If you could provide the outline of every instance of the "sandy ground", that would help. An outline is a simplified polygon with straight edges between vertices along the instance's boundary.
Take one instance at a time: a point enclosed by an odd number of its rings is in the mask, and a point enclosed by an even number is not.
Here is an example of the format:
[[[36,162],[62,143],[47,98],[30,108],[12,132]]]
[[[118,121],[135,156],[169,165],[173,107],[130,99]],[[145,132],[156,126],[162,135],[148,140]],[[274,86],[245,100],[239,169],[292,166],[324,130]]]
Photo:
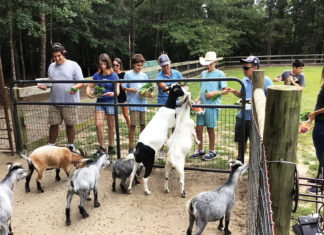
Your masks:
[[[112,181],[110,169],[103,169],[100,178],[98,199],[101,204],[100,208],[94,208],[93,201],[88,201],[85,207],[90,216],[83,220],[78,209],[79,199],[77,195],[73,196],[71,208],[71,217],[72,223],[70,227],[65,226],[65,216],[67,181],[65,173],[61,172],[61,182],[55,182],[55,170],[47,171],[43,180],[42,185],[45,191],[43,194],[37,193],[35,180],[37,173],[33,175],[30,186],[31,192],[27,194],[24,190],[25,179],[14,186],[14,209],[12,217],[12,226],[14,234],[130,234],[163,234],[167,235],[180,234],[185,234],[188,224],[188,213],[186,209],[186,202],[200,192],[216,189],[227,180],[228,174],[187,171],[185,178],[187,198],[181,199],[177,173],[173,170],[170,176],[170,194],[164,193],[163,174],[163,169],[154,169],[149,180],[149,185],[152,195],[144,195],[143,185],[134,186],[132,195],[122,194],[119,187],[119,179],[117,183],[117,193],[112,193],[111,186]],[[231,219],[230,228],[233,234],[245,234],[245,208],[247,185],[247,174],[239,182],[236,194],[236,202]],[[9,161],[20,162],[27,167],[25,160],[17,156],[12,157],[8,154],[0,153],[0,170],[1,180],[5,176],[7,169],[5,163]],[[204,234],[225,234],[217,230],[218,222],[207,224]]]

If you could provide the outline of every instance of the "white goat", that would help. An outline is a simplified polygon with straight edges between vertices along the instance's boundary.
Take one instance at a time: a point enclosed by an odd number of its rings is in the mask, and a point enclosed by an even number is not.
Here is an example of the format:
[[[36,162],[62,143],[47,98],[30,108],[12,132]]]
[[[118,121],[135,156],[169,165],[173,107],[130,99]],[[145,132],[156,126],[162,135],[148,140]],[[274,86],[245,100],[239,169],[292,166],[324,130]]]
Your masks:
[[[190,117],[190,110],[192,106],[192,101],[190,92],[186,92],[183,99],[181,103],[181,107],[179,115],[177,116],[175,129],[173,133],[167,142],[167,145],[169,149],[165,167],[165,192],[168,193],[169,191],[168,183],[170,171],[174,166],[178,173],[179,173],[181,189],[181,195],[183,198],[186,197],[184,186],[184,172],[185,158],[190,151],[192,146],[192,135],[196,143],[199,144],[200,142],[197,137],[195,129],[195,123]]]
[[[98,186],[100,175],[100,169],[104,167],[108,167],[110,165],[109,156],[106,154],[102,154],[104,155],[99,156],[96,160],[83,168],[77,170],[70,176],[68,184],[67,200],[66,215],[66,225],[71,225],[70,212],[70,207],[72,198],[74,194],[79,195],[80,199],[79,211],[83,218],[87,218],[89,216],[84,207],[85,200],[87,199],[89,194],[91,190],[93,190],[94,196],[94,207],[98,207],[101,205],[98,201]]]
[[[131,194],[132,187],[132,183],[139,165],[140,163],[144,163],[145,171],[143,179],[144,190],[147,195],[151,194],[148,188],[148,179],[153,167],[154,163],[155,154],[163,145],[167,138],[168,132],[169,129],[175,126],[175,114],[176,102],[177,98],[184,95],[184,92],[179,84],[174,84],[168,89],[169,91],[168,100],[164,106],[160,108],[149,123],[140,134],[135,153],[128,156],[127,159],[135,158],[134,166],[130,178],[129,186],[127,191]]]
[[[226,235],[231,234],[228,227],[232,210],[235,203],[235,195],[236,187],[239,176],[244,174],[248,166],[239,161],[234,161],[230,160],[231,172],[228,181],[224,185],[213,191],[203,192],[191,200],[189,204],[189,226],[187,230],[187,235],[191,235],[194,222],[196,222],[196,228],[195,235],[201,234],[208,222],[214,222],[220,220],[219,224],[218,229],[223,230],[223,219],[225,215],[225,227],[224,231]]]
[[[35,168],[38,173],[38,177],[36,180],[38,192],[43,193],[44,191],[41,185],[41,181],[43,177],[45,170],[49,169],[56,168],[56,181],[60,181],[60,175],[59,177],[60,168],[63,168],[68,177],[69,175],[69,167],[71,163],[78,167],[82,166],[82,162],[88,160],[83,158],[81,155],[71,152],[68,148],[64,147],[52,146],[46,145],[36,149],[31,153],[29,158],[24,152],[20,155],[27,160],[29,166],[29,170],[25,185],[25,190],[28,194],[30,191],[29,183]],[[84,155],[83,151],[79,152]]]
[[[10,163],[12,162],[6,164],[10,165],[8,167],[8,172],[7,174],[0,184],[0,234],[14,234],[12,233],[11,224],[11,217],[13,209],[13,192],[12,192],[14,184],[18,181],[26,177],[27,175],[27,170],[23,168],[21,164],[19,163]]]

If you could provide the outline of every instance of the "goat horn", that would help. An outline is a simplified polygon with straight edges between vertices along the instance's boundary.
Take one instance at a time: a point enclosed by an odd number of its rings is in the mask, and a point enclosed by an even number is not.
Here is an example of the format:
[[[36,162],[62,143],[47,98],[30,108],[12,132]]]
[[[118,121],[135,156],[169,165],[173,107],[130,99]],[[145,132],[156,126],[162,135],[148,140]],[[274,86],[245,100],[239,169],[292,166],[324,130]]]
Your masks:
[[[84,157],[85,157],[85,153],[84,152],[81,148],[77,149],[79,150],[81,156]]]

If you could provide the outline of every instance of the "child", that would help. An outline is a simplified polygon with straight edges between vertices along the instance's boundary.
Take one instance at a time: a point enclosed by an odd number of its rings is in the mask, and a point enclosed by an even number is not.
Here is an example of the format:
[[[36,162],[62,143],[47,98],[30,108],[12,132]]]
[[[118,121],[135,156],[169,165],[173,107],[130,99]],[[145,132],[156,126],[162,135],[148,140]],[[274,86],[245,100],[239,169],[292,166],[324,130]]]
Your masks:
[[[219,112],[219,108],[206,108],[204,114],[197,116],[197,126],[196,128],[197,136],[200,141],[199,147],[198,151],[190,156],[190,158],[198,158],[203,156],[202,160],[211,160],[215,158],[217,154],[214,149],[215,141],[215,135],[214,128],[215,128]],[[201,89],[200,96],[196,100],[196,102],[200,101],[201,103],[206,104],[212,104],[216,105],[221,103],[221,95],[228,93],[226,89],[227,85],[227,81],[209,81],[205,82],[201,82],[200,85]],[[213,52],[207,52],[204,58],[200,56],[200,64],[205,65],[207,69],[201,73],[201,78],[220,78],[225,77],[224,73],[215,67],[217,63],[216,58],[216,53],[212,51]],[[206,126],[209,138],[209,152],[205,156],[205,150],[203,150],[203,127]],[[220,96],[217,98],[215,97]]]
[[[104,124],[105,116],[107,116],[108,132],[108,154],[112,155],[117,153],[114,149],[115,121],[114,110],[114,106],[101,105],[103,103],[107,103],[114,104],[114,92],[115,92],[113,83],[90,83],[87,87],[86,92],[87,96],[92,99],[94,98],[94,92],[91,90],[96,86],[103,87],[104,91],[102,97],[98,97],[97,99],[95,111],[95,121],[98,140],[99,144],[99,150],[95,153],[99,155],[107,152],[105,147],[104,134]],[[98,62],[98,72],[94,74],[93,79],[95,81],[108,81],[119,80],[117,73],[113,72],[111,60],[108,54],[104,53],[99,55]],[[119,87],[117,84],[116,88],[117,96],[119,93]]]
[[[129,132],[129,153],[132,153],[134,150],[134,140],[136,125],[140,124],[140,133],[144,129],[146,125],[145,120],[145,116],[147,111],[147,107],[139,106],[130,106],[129,108],[130,114],[130,118],[131,122]],[[133,69],[125,74],[124,80],[148,80],[147,75],[141,71],[145,62],[144,57],[140,54],[136,54],[131,57],[131,61]],[[145,85],[145,83],[123,83],[122,86],[127,92],[127,104],[147,104],[147,99],[139,93],[141,87]],[[149,93],[148,96],[150,98],[153,96]]]

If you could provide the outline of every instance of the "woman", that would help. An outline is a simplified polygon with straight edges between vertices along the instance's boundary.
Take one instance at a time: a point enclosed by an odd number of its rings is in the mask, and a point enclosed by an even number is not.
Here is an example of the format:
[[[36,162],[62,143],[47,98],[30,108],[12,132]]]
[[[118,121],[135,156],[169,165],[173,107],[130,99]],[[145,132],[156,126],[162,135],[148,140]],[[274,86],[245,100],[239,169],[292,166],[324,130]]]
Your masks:
[[[113,69],[114,71],[118,76],[120,80],[124,79],[125,74],[126,73],[122,71],[123,69],[123,67],[121,59],[117,58],[115,58],[113,62]],[[118,98],[118,102],[121,103],[127,104],[127,98],[125,90],[122,88],[121,87],[121,83],[119,84],[120,90],[120,92]],[[128,112],[128,107],[126,106],[121,106],[124,118],[125,118],[128,128],[130,127],[130,118]]]
[[[324,162],[324,144],[323,146],[324,140],[324,66],[322,70],[321,81],[321,88],[317,98],[317,102],[315,107],[315,111],[309,114],[309,120],[310,124],[315,118],[315,125],[313,131],[312,138],[313,136],[313,141],[316,151],[316,155],[318,159],[319,163],[319,175],[323,172]],[[317,188],[314,187],[307,189],[307,191],[312,193],[316,193],[316,189]]]
[[[97,105],[95,109],[95,121],[98,140],[100,146],[96,154],[102,154],[107,152],[105,147],[104,134],[104,119],[107,115],[108,133],[108,154],[116,154],[116,151],[114,149],[115,119],[114,114],[114,106],[107,106],[99,104],[101,103],[114,103],[114,91],[119,95],[119,85],[116,86],[116,91],[114,89],[114,83],[101,82],[103,83],[91,83],[87,86],[86,93],[89,98],[94,99],[94,88],[97,86],[104,87],[104,91],[102,95],[103,96],[97,95]],[[99,55],[98,62],[98,72],[93,75],[93,81],[110,81],[119,80],[117,74],[113,71],[110,57],[105,53]]]

